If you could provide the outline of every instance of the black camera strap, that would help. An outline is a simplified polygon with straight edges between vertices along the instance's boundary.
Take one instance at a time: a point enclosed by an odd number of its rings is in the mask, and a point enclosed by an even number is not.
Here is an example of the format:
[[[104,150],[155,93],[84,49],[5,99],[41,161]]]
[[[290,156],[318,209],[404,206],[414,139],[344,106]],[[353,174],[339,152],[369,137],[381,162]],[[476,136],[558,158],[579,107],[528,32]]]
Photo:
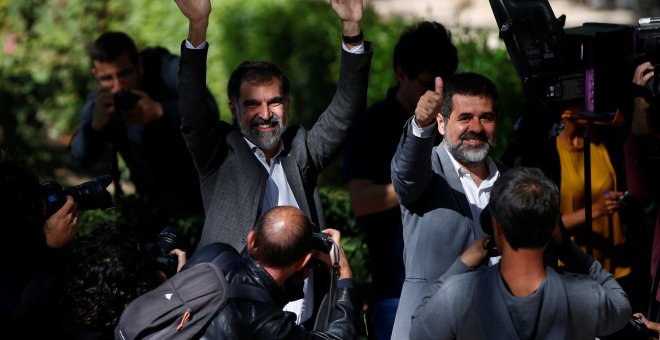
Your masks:
[[[111,152],[111,175],[113,180],[114,192],[115,199],[121,198],[124,194],[120,184],[120,172],[118,164],[118,151],[117,147],[113,142]]]
[[[334,260],[331,270],[329,290],[321,302],[315,322],[314,327],[315,332],[324,330],[330,321],[330,316],[335,306],[335,298],[337,279],[339,272],[339,245],[334,240],[330,238],[333,244],[332,251]]]

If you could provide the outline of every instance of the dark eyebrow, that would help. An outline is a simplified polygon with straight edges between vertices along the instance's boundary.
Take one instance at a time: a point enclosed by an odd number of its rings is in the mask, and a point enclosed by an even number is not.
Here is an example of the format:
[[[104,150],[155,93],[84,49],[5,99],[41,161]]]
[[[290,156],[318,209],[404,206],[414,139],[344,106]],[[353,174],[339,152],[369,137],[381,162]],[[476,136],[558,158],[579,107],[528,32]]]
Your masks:
[[[259,105],[259,101],[258,100],[253,98],[249,98],[244,100],[243,103],[244,106],[248,106]]]
[[[268,100],[268,104],[276,104],[280,103],[280,104],[284,102],[284,100],[282,96],[276,96]]]
[[[495,117],[495,113],[493,112],[484,112],[481,114],[481,118],[489,118],[494,119]]]

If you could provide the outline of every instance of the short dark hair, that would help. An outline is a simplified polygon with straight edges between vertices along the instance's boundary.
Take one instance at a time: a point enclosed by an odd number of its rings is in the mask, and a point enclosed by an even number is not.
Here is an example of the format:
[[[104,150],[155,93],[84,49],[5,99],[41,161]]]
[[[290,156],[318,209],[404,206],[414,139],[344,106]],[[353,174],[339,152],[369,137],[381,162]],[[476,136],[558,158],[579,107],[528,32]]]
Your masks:
[[[133,40],[126,34],[122,32],[105,32],[96,39],[89,50],[90,57],[92,62],[96,61],[107,62],[112,62],[128,51],[129,57],[134,66],[138,64],[138,53],[137,48]]]
[[[522,167],[510,170],[501,175],[494,184],[489,201],[489,210],[498,222],[507,241],[514,250],[521,248],[540,248],[546,245],[557,225],[560,217],[559,200],[559,191],[557,185],[545,176],[539,169]]]
[[[492,81],[486,77],[476,73],[469,72],[465,73],[459,73],[448,79],[443,85],[443,104],[441,110],[442,117],[448,118],[453,110],[453,96],[457,94],[471,96],[483,96],[492,100],[494,113],[497,113],[499,106],[499,97],[496,87]]]
[[[75,241],[71,258],[65,261],[69,264],[63,278],[62,294],[60,304],[73,318],[77,322],[91,329],[101,331],[106,335],[111,334],[116,326],[123,311],[128,303],[159,285],[155,269],[144,252],[134,232],[135,228],[125,224],[110,222],[102,222],[90,233]]]
[[[408,27],[401,35],[394,49],[393,58],[393,64],[394,68],[400,66],[406,74],[408,78],[413,79],[426,70],[434,76],[439,76],[445,79],[454,74],[458,66],[457,50],[451,41],[451,33],[442,24],[435,22],[423,21],[415,25]]]
[[[273,78],[277,78],[280,83],[280,88],[282,96],[285,101],[288,99],[290,88],[289,80],[284,74],[279,67],[272,63],[265,61],[244,61],[231,73],[227,88],[227,93],[229,101],[237,102],[240,97],[240,88],[242,83],[246,81],[258,85],[267,84],[272,81]]]
[[[261,264],[279,268],[288,266],[297,262],[312,250],[312,241],[314,226],[307,216],[305,216],[303,212],[296,208],[288,206],[273,207],[265,213],[259,220],[254,229],[255,235],[253,251],[250,253],[254,260]]]

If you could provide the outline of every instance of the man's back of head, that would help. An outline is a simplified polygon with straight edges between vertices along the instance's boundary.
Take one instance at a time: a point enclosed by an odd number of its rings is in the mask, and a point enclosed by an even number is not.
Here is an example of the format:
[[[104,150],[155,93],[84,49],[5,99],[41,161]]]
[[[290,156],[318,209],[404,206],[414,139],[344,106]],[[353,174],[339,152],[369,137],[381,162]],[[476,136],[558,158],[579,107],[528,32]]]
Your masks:
[[[560,214],[559,207],[559,192],[557,186],[538,169],[534,168],[516,168],[504,173],[495,183],[492,190],[489,205],[491,213],[498,222],[507,242],[515,250],[519,248],[543,248],[549,240],[558,223]]]
[[[254,229],[254,246],[249,252],[256,262],[270,267],[281,268],[294,264],[309,254],[312,248],[313,225],[309,219],[300,209],[289,206],[280,206],[269,209],[259,220]]]

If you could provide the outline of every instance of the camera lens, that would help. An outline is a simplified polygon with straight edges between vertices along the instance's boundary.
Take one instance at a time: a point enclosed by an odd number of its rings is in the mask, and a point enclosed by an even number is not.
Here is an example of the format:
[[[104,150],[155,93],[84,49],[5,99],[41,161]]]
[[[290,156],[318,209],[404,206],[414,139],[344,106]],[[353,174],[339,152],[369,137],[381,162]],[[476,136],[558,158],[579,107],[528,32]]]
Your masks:
[[[169,254],[171,251],[179,247],[177,240],[178,238],[178,232],[177,228],[171,226],[167,226],[159,233],[157,241],[158,246],[160,249],[162,254],[165,255]]]

